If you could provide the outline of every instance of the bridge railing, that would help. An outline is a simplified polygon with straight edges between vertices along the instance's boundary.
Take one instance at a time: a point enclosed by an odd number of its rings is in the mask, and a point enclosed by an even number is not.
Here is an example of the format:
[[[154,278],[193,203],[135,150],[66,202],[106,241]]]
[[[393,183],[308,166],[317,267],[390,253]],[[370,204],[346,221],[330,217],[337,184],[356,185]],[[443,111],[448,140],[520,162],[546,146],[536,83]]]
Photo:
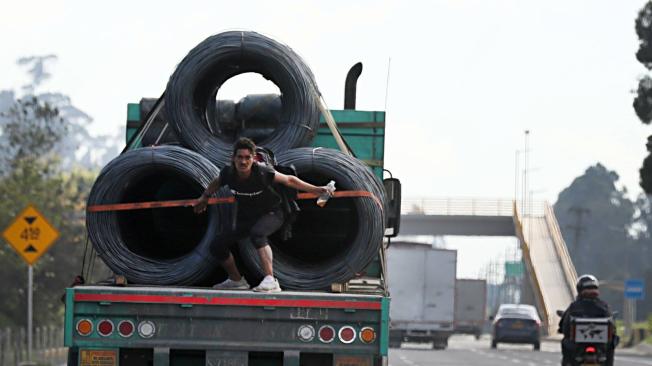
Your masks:
[[[534,292],[534,296],[540,310],[541,319],[545,327],[545,331],[549,334],[553,331],[554,325],[551,321],[551,315],[547,306],[548,302],[543,290],[540,285],[537,273],[534,268],[534,264],[530,252],[530,245],[532,244],[527,241],[521,213],[521,209],[515,201],[513,204],[512,211],[516,235],[519,239],[522,252],[522,257],[527,271],[529,275],[530,283]]]
[[[514,204],[512,199],[471,198],[457,198],[452,197],[448,198],[404,198],[402,201],[401,210],[402,214],[448,215],[490,216],[512,216],[513,212],[512,205]]]

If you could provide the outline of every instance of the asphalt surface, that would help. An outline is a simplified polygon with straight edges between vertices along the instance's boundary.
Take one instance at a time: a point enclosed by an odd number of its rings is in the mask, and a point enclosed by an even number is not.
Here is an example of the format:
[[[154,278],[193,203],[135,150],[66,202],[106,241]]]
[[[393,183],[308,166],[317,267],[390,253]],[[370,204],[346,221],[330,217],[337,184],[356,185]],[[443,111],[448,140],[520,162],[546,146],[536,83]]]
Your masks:
[[[475,340],[472,336],[454,336],[449,341],[449,346],[446,350],[440,351],[432,350],[428,344],[412,344],[404,343],[400,349],[389,349],[389,366],[427,366],[431,365],[446,366],[471,366],[475,365],[490,366],[519,365],[533,366],[544,365],[560,365],[561,355],[558,342],[542,342],[540,351],[533,351],[530,345],[509,345],[499,344],[497,350],[490,349],[490,340],[486,336],[479,340]],[[615,366],[637,366],[652,365],[652,358],[632,355],[619,354],[617,350]]]

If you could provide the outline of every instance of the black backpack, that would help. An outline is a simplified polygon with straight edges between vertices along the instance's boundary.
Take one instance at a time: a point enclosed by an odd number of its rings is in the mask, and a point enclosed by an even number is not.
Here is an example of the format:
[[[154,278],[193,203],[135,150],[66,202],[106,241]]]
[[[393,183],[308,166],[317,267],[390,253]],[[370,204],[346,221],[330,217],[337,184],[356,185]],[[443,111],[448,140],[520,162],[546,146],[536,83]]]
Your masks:
[[[280,198],[281,204],[281,208],[284,214],[285,219],[283,225],[279,231],[284,242],[292,237],[292,225],[296,220],[297,215],[300,209],[296,201],[298,197],[298,193],[296,189],[272,182],[270,186],[271,190]],[[287,175],[298,176],[294,166],[289,166],[279,165],[274,154],[268,147],[256,146],[255,159],[257,162],[265,164],[273,168],[280,173]]]

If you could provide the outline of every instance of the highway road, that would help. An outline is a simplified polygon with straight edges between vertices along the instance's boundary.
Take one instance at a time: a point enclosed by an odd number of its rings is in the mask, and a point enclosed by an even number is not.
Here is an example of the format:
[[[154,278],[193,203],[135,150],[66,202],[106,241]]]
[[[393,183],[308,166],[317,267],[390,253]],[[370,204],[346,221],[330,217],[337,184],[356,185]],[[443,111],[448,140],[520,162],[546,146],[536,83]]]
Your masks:
[[[448,349],[441,351],[432,350],[427,345],[409,344],[404,343],[400,349],[389,349],[389,366],[472,366],[476,365],[489,366],[521,365],[534,366],[560,365],[561,355],[558,342],[542,342],[541,351],[537,352],[533,351],[531,346],[525,345],[507,345],[499,344],[496,350],[490,349],[490,341],[486,336],[479,340],[469,336],[455,336],[450,339]],[[639,366],[652,365],[652,358],[619,354],[617,350],[615,366]]]

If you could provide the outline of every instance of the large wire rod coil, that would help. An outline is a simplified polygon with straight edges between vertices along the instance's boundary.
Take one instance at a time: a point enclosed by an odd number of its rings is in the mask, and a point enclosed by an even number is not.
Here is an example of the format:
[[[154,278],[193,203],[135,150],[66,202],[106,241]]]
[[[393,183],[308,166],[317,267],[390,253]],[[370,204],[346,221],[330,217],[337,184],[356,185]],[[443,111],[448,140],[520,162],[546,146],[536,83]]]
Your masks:
[[[229,164],[234,137],[242,136],[242,132],[235,136],[218,131],[210,131],[208,126],[219,125],[219,121],[211,121],[217,114],[210,112],[215,109],[217,91],[229,79],[237,75],[250,72],[257,73],[276,84],[281,93],[282,110],[280,119],[270,134],[254,140],[257,144],[266,146],[278,153],[296,147],[308,146],[316,133],[319,121],[318,105],[315,96],[318,92],[314,76],[303,60],[291,48],[258,33],[246,31],[229,31],[209,37],[190,51],[177,67],[168,82],[166,90],[166,114],[184,145],[198,152],[221,167]],[[245,131],[247,126],[242,126]]]
[[[103,212],[88,212],[86,220],[89,237],[99,256],[114,273],[124,275],[130,283],[164,285],[194,285],[206,280],[218,270],[219,264],[214,261],[209,253],[209,245],[221,227],[221,222],[229,222],[229,205],[212,205],[207,208],[207,214],[198,215],[189,207],[147,209]],[[177,146],[159,146],[128,151],[111,161],[101,172],[94,184],[88,200],[88,206],[114,203],[160,201],[197,198],[214,177],[219,176],[219,171],[211,162],[194,152]]]
[[[282,287],[287,289],[308,290],[328,289],[332,283],[346,282],[364,270],[378,253],[383,240],[384,230],[384,189],[381,183],[367,166],[357,159],[346,155],[336,150],[321,148],[300,148],[287,151],[277,156],[280,164],[295,167],[300,178],[316,185],[325,185],[331,180],[335,180],[337,190],[370,191],[375,197],[338,198],[329,200],[323,208],[317,206],[315,200],[299,200],[300,212],[292,228],[292,238],[282,241],[279,235],[272,236],[271,243],[274,257],[274,272]],[[259,276],[263,273],[261,264],[255,248],[249,243],[241,243],[240,248],[242,259],[250,270]]]

